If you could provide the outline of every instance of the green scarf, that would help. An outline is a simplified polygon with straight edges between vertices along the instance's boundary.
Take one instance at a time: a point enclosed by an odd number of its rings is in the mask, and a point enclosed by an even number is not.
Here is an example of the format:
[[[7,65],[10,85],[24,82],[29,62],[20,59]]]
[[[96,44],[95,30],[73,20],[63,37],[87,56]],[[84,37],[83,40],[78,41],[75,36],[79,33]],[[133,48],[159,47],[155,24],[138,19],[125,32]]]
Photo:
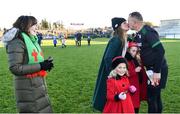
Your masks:
[[[44,58],[41,48],[38,43],[38,39],[37,36],[28,36],[26,33],[22,32],[21,35],[22,35],[25,42],[27,48],[29,61],[28,64],[38,63],[44,61]]]

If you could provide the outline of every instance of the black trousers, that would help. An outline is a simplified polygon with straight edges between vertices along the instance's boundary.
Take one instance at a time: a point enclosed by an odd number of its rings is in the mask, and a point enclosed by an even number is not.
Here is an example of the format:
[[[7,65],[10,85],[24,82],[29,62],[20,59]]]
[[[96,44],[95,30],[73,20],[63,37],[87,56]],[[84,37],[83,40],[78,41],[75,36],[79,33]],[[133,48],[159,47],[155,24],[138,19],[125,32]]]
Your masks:
[[[89,47],[90,45],[90,41],[92,40],[87,40],[88,42]]]
[[[148,113],[162,113],[162,107],[163,109],[161,98],[161,88],[159,86],[155,87],[151,85],[148,85],[147,91],[148,103]]]
[[[81,41],[77,41],[77,46],[81,46]]]

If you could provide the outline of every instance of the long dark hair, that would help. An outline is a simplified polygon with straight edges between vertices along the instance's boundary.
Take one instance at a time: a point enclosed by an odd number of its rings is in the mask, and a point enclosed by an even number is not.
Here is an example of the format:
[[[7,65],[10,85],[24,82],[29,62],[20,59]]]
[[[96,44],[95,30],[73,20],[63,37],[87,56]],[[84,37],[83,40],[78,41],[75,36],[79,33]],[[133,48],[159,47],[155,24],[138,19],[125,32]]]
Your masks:
[[[31,16],[23,16],[23,15],[19,17],[18,18],[13,25],[13,27],[18,28],[21,32],[25,32],[27,35],[29,31],[28,31],[30,27],[36,24],[37,24],[37,19],[35,17]]]
[[[124,47],[125,45],[125,40],[127,36],[126,37],[126,33],[121,27],[120,25],[118,28],[114,30],[113,35],[114,36],[118,36],[122,43],[121,47]]]

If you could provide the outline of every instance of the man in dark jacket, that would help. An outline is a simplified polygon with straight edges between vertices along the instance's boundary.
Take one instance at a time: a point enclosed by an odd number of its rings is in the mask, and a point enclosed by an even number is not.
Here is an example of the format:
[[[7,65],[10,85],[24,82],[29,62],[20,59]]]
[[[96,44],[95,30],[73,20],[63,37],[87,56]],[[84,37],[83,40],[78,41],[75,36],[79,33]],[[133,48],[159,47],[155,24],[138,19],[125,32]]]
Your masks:
[[[41,42],[43,38],[43,37],[42,33],[39,33],[38,31],[37,35],[38,39],[38,43],[41,47]]]
[[[161,91],[162,88],[165,88],[168,72],[168,68],[165,57],[164,58],[165,51],[161,42],[160,42],[158,33],[152,28],[150,26],[146,25],[143,24],[143,20],[142,15],[138,12],[131,12],[128,19],[129,27],[132,29],[137,31],[138,32],[135,38],[135,40],[138,44],[139,45],[141,50],[140,52],[142,61],[147,70],[152,70],[153,72],[152,79],[153,80],[149,81],[148,90],[148,112],[151,113],[161,113],[162,111]]]
[[[79,33],[77,33],[77,45],[80,46],[81,46],[81,39],[82,35],[79,31]]]

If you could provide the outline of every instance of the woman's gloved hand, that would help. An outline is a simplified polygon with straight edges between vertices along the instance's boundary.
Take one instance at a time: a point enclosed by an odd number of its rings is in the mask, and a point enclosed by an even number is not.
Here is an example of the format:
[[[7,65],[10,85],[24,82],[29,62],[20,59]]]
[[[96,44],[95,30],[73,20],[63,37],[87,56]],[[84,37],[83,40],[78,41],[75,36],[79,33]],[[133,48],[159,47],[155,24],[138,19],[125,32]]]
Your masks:
[[[48,71],[46,70],[50,71],[54,66],[53,62],[52,64],[53,59],[49,57],[48,59],[43,61],[44,62],[40,62],[41,70],[43,70]]]

